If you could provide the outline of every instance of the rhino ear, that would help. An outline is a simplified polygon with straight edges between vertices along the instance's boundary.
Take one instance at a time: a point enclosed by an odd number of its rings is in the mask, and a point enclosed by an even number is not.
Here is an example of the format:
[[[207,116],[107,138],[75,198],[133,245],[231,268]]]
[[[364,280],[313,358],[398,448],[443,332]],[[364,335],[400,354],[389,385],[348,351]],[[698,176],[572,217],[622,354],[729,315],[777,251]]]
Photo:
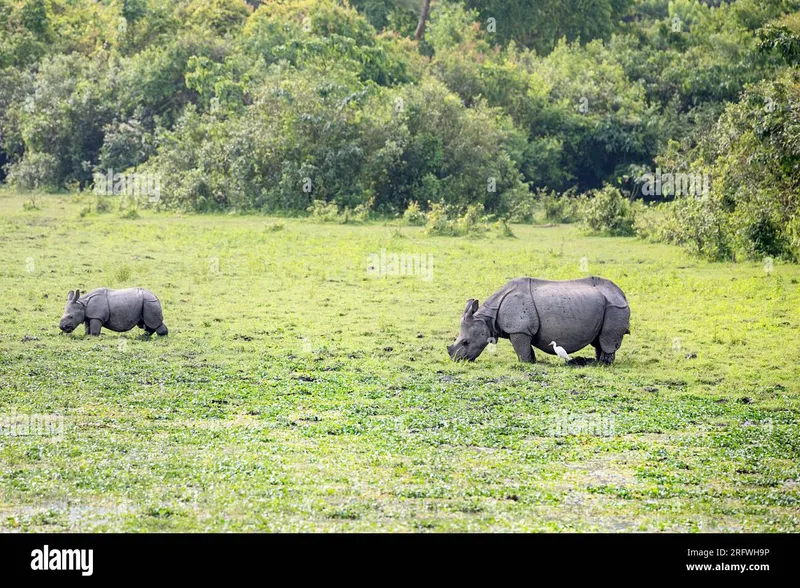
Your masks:
[[[478,300],[474,299],[469,299],[466,306],[463,317],[467,318],[471,318],[472,316],[477,310],[479,306],[478,304]]]
[[[74,299],[76,301],[80,298],[81,294],[80,290],[76,290],[75,292]]]
[[[469,299],[467,302],[463,315],[465,317],[469,316],[471,313],[472,307],[474,300],[475,299]]]
[[[68,292],[67,301],[70,302],[73,300],[74,296],[74,290],[73,292],[72,290]]]

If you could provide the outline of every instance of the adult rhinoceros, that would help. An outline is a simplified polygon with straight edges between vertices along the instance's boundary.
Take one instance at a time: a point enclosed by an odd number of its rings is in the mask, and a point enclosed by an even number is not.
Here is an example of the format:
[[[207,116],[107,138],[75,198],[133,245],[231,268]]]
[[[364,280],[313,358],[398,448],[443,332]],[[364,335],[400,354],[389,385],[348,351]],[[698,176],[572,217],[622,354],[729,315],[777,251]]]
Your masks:
[[[555,354],[550,344],[554,341],[570,354],[592,344],[595,348],[597,361],[607,363],[613,362],[625,334],[629,334],[630,307],[622,290],[611,281],[596,277],[564,281],[551,281],[524,277],[511,280],[479,306],[478,300],[469,299],[461,321],[460,333],[454,344],[447,347],[451,359],[474,361],[489,343],[495,343],[498,338],[509,338],[520,361],[535,362],[533,347],[550,354]]]

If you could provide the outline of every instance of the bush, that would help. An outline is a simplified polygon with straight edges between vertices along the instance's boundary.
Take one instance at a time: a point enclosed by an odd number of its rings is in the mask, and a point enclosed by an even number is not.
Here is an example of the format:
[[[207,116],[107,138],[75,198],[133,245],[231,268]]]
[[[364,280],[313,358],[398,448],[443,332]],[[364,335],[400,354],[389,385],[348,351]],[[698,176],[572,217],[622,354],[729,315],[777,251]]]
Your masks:
[[[320,222],[334,222],[342,224],[367,222],[371,213],[372,201],[370,200],[364,203],[358,205],[352,209],[348,207],[341,208],[334,202],[327,202],[320,200],[314,200],[307,210],[312,218]]]
[[[476,237],[484,235],[490,228],[489,221],[484,214],[483,206],[477,204],[468,206],[460,215],[458,208],[442,203],[430,203],[430,208],[427,214],[426,233],[432,236],[465,236]]]
[[[693,254],[715,260],[733,259],[733,249],[730,237],[731,233],[726,220],[719,208],[719,203],[709,197],[697,198],[690,196],[683,196],[673,202],[663,205],[666,211],[662,220],[649,234],[653,240],[662,241],[686,247]]]
[[[712,260],[734,259],[738,254],[754,260],[766,256],[795,260],[800,257],[800,202],[796,190],[800,127],[800,73],[791,69],[782,73],[778,78],[749,87],[738,102],[729,104],[712,129],[685,158],[687,166],[708,174],[712,179],[711,192],[701,198],[680,197],[670,207],[670,214],[657,234],[666,241],[684,245],[695,253]]]
[[[753,219],[743,229],[742,233],[746,256],[752,259],[762,256],[782,256],[787,252],[789,245],[789,238],[783,234],[778,221],[763,215]]]
[[[173,130],[160,132],[157,155],[148,162],[149,171],[164,178],[164,206],[202,211],[235,208],[245,210],[300,212],[314,206],[311,199],[335,204],[339,211],[355,209],[375,198],[369,208],[384,214],[401,214],[411,202],[440,201],[463,208],[470,204],[479,204],[492,213],[504,213],[514,193],[525,190],[520,173],[505,144],[509,136],[518,134],[499,112],[484,105],[468,108],[441,84],[431,79],[393,91],[362,84],[353,73],[333,68],[323,72],[276,68],[267,76],[253,103],[239,113],[202,112],[190,104]]]
[[[395,91],[382,91],[371,97],[363,109],[365,116],[360,147],[368,154],[362,169],[361,183],[375,194],[377,210],[391,214],[403,212],[410,202],[442,202],[462,209],[470,204],[480,204],[491,213],[506,213],[514,192],[526,189],[510,145],[523,139],[506,115],[480,101],[469,108],[440,82],[427,77],[418,85],[407,85]]]
[[[132,118],[125,121],[116,121],[104,127],[104,141],[99,153],[99,163],[97,167],[101,173],[106,173],[109,169],[118,172],[140,165],[154,153],[153,137],[149,130],[145,129],[139,120]]]
[[[36,190],[53,191],[58,188],[60,179],[58,158],[52,154],[37,152],[27,152],[21,161],[10,165],[7,178],[9,183],[19,190],[28,191]]]
[[[571,223],[577,221],[577,204],[574,198],[570,197],[570,193],[556,194],[554,190],[548,194],[542,191],[540,194],[540,199],[546,220],[555,223]]]
[[[527,188],[527,187],[520,190],[514,191],[507,200],[506,208],[508,211],[506,218],[508,222],[521,223],[534,223],[537,210],[540,206],[539,197]]]
[[[665,240],[663,236],[663,228],[667,222],[669,215],[669,204],[661,203],[656,204],[642,205],[635,217],[634,225],[634,229],[637,236],[645,240],[652,242],[656,242]]]
[[[340,212],[338,207],[335,202],[326,202],[323,200],[313,200],[311,206],[309,206],[307,210],[310,214],[311,218],[317,221],[324,222],[339,222],[340,218]]]
[[[138,205],[137,198],[126,195],[120,198],[119,203],[119,217],[123,219],[134,220],[139,218]]]
[[[615,236],[625,236],[634,234],[635,213],[633,204],[615,187],[607,185],[600,189],[593,192],[581,199],[579,206],[579,214],[586,227],[592,232]]]
[[[99,214],[109,213],[112,209],[112,204],[109,198],[99,194],[95,194],[92,206],[95,212]]]
[[[34,196],[29,199],[23,202],[23,211],[31,211],[40,210],[39,204],[35,196]]]
[[[344,218],[344,223],[352,222],[361,223],[366,222],[371,216],[373,211],[374,199],[370,198],[370,199],[357,205],[352,211],[346,207],[343,212]]]
[[[503,219],[499,219],[495,224],[493,228],[498,232],[500,236],[507,238],[515,238],[515,235],[512,230],[509,226],[507,220]]]
[[[403,219],[406,224],[413,226],[422,226],[426,224],[427,220],[426,214],[420,209],[418,202],[414,201],[411,201],[403,214]]]

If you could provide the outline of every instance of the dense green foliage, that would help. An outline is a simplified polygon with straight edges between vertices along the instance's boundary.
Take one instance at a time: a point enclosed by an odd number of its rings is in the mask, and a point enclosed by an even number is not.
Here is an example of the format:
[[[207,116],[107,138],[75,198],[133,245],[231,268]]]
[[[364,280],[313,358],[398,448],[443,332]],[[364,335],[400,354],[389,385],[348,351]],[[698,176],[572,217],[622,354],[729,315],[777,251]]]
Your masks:
[[[660,211],[650,237],[680,243],[709,258],[800,257],[797,185],[800,164],[797,114],[800,25],[798,0],[599,0],[587,3],[576,0],[434,1],[423,41],[413,40],[419,4],[411,0],[276,0],[187,0],[165,3],[154,0],[0,0],[0,178],[22,189],[89,189],[96,173],[132,171],[157,175],[163,184],[158,206],[198,211],[240,210],[302,214],[319,204],[399,216],[415,201],[424,213],[439,202],[457,218],[473,205],[496,217],[528,221],[541,193],[575,191],[593,196],[606,185],[618,186],[627,198],[640,193],[642,173],[655,169],[710,174],[713,188],[705,195],[659,194],[657,199],[673,201]]]
[[[634,207],[630,201],[623,196],[619,190],[611,186],[606,186],[582,199],[579,206],[581,217],[588,228],[593,232],[615,236],[634,235],[635,212]]]

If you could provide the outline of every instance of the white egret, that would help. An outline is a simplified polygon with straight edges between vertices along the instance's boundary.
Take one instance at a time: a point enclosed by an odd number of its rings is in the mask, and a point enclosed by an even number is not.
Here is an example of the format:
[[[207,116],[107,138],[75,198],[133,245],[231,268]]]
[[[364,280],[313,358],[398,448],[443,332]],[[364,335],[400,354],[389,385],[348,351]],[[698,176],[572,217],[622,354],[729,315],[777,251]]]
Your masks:
[[[556,354],[564,360],[569,361],[570,357],[563,347],[558,346],[554,340],[549,345],[553,347]]]

